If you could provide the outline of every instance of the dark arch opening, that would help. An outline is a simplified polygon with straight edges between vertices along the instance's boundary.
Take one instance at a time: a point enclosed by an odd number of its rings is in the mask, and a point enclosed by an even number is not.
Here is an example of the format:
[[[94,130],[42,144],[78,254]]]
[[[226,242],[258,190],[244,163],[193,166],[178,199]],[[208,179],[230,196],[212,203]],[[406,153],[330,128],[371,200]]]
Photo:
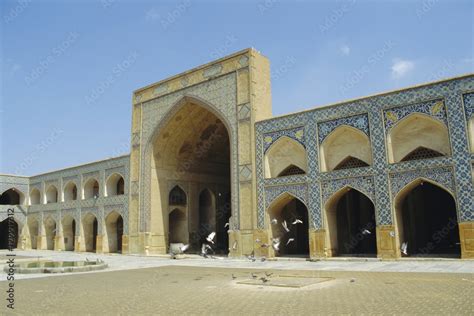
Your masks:
[[[176,186],[170,191],[169,196],[169,205],[186,205],[187,201],[186,194],[179,186]]]
[[[0,249],[12,249],[17,248],[18,238],[18,225],[15,220],[11,217],[9,217],[1,222],[0,223]]]
[[[6,191],[0,195],[0,205],[19,205],[20,203],[20,194],[13,188]]]
[[[117,194],[118,195],[123,195],[124,193],[124,180],[121,176],[120,178],[117,182],[116,188]]]
[[[422,182],[406,195],[401,204],[401,212],[402,220],[400,224],[402,225],[401,244],[407,242],[407,255],[460,257],[460,241],[455,200],[448,192],[437,186],[427,182]]]
[[[335,170],[349,169],[356,168],[366,167],[370,165],[367,163],[357,158],[350,156],[348,156],[337,165],[334,169]]]
[[[292,164],[279,173],[277,177],[289,176],[294,175],[305,174],[305,171],[300,168],[299,167]]]
[[[405,156],[401,161],[406,161],[417,160],[435,158],[444,156],[443,154],[435,150],[434,150],[420,146]]]
[[[306,205],[296,198],[293,198],[282,206],[277,204],[274,208],[269,210],[270,217],[277,220],[277,224],[272,224],[272,238],[279,238],[280,240],[279,250],[275,254],[280,257],[289,256],[300,256],[307,257],[309,254],[309,236],[308,231],[309,227],[308,220],[308,211]],[[284,229],[282,224],[286,222],[289,233]],[[301,223],[293,224],[297,219],[303,222]]]
[[[375,208],[371,200],[359,191],[350,188],[338,201],[336,207],[336,218],[337,250],[335,255],[344,256],[375,256],[377,252],[376,237]]]

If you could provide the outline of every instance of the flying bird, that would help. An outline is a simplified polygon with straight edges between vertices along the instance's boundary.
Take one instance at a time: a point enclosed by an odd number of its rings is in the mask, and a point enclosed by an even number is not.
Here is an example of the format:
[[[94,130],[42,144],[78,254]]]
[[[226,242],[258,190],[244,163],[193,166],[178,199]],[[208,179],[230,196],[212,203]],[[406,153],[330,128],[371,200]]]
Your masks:
[[[213,238],[214,239],[216,234],[215,232],[211,232],[207,237],[206,240],[211,243],[214,244]]]
[[[276,220],[275,218],[271,220],[271,224],[275,225],[276,224],[278,223],[277,218]]]
[[[261,243],[261,241],[258,237],[255,241],[257,243]]]
[[[407,248],[408,244],[407,242],[403,242],[401,248],[401,252],[405,255],[407,255]]]
[[[295,240],[293,239],[295,238],[289,238],[286,244],[287,245]]]
[[[238,249],[237,248],[237,241],[234,241],[232,248],[234,250]]]
[[[187,245],[184,245],[179,248],[182,253],[183,253],[189,248],[189,244],[185,244]]]
[[[366,229],[365,228],[362,232],[363,235],[368,235],[372,233],[368,230]]]
[[[259,246],[262,248],[266,248],[270,247],[270,245],[265,243],[263,243]]]
[[[279,251],[280,241],[277,242],[272,244],[272,248],[276,251]]]
[[[287,232],[291,231],[289,230],[287,225],[286,220],[282,223],[282,225],[286,232]]]
[[[229,227],[229,223],[227,223],[229,222],[225,223],[224,227]]]
[[[292,222],[293,225],[300,224],[304,223],[300,220],[298,219],[294,219],[296,220]]]

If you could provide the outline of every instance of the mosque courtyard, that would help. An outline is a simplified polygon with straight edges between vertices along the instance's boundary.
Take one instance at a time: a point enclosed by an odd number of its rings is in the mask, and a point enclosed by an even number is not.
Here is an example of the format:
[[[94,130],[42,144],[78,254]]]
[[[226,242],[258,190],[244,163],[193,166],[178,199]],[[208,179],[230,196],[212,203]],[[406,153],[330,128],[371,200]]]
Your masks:
[[[96,272],[53,274],[15,274],[15,309],[6,313],[21,315],[67,314],[118,315],[131,313],[168,315],[181,314],[233,315],[246,314],[290,315],[341,314],[443,314],[472,315],[474,308],[472,301],[474,282],[474,261],[445,259],[388,261],[347,259],[316,261],[312,262],[296,258],[287,260],[271,261],[219,258],[205,258],[189,255],[185,258],[173,260],[165,256],[146,257],[122,255],[102,255],[90,253],[73,253],[50,251],[17,251],[17,262],[28,260],[103,260],[109,265],[108,269]],[[0,286],[7,288],[6,281],[1,281]],[[7,252],[0,252],[3,262]]]

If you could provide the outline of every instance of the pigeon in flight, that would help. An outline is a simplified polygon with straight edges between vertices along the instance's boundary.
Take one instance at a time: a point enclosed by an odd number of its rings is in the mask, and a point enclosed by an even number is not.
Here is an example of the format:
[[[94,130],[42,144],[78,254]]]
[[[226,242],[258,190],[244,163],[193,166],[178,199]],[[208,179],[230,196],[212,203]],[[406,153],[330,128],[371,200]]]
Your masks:
[[[295,238],[289,238],[286,244],[287,245],[295,240],[293,239]]]
[[[237,241],[234,241],[232,248],[234,250],[238,249],[237,248]]]
[[[206,240],[211,243],[214,244],[213,238],[214,239],[216,234],[215,232],[211,232],[207,237]]]
[[[206,258],[208,257],[208,250],[211,250],[212,252],[212,248],[207,244],[202,244],[201,251],[201,255]]]
[[[229,222],[225,223],[224,227],[229,227],[229,223],[227,223]]]
[[[287,232],[291,231],[289,230],[287,225],[286,220],[282,223],[282,225],[286,232]]]
[[[182,253],[183,253],[188,249],[190,245],[189,244],[185,244],[187,245],[184,245],[179,248]]]
[[[365,228],[362,232],[363,235],[368,235],[372,233],[368,230],[366,229]]]
[[[258,237],[255,241],[257,243],[261,243],[261,241]]]
[[[271,220],[271,224],[274,225],[278,223],[277,218],[276,220],[275,218]]]
[[[272,246],[272,247],[275,251],[279,251],[280,242],[279,238],[275,238],[277,239],[273,239]]]
[[[292,222],[293,225],[300,224],[304,223],[299,219],[294,219],[296,220]]]
[[[407,242],[403,242],[401,248],[401,252],[405,255],[407,255],[407,248],[408,244]]]

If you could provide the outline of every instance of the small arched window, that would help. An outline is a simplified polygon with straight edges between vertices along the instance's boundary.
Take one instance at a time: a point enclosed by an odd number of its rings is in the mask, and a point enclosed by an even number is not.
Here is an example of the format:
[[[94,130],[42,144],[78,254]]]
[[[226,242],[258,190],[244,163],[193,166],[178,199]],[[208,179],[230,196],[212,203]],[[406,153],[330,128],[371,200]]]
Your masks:
[[[175,186],[171,191],[169,195],[169,204],[172,205],[186,205],[187,201],[185,192],[178,186]]]

